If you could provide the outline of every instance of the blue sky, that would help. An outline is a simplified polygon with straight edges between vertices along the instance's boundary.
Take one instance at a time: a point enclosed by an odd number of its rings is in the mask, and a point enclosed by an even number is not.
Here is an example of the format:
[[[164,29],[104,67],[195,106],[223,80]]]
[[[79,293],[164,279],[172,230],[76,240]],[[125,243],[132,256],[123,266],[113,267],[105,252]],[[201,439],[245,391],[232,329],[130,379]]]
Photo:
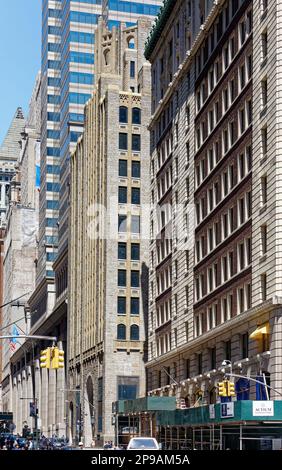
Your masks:
[[[17,107],[22,106],[26,114],[36,75],[40,68],[41,40],[41,0],[9,0],[1,2],[0,27],[0,142],[1,144]]]

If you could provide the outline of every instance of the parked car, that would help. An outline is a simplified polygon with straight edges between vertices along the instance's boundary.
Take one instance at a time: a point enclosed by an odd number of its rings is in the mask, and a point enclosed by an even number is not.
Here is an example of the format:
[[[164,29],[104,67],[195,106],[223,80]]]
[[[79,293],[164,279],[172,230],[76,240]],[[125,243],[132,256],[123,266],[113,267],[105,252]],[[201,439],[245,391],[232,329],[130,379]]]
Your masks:
[[[146,450],[144,449],[153,450],[159,450],[159,445],[156,439],[155,438],[147,437],[133,437],[135,438],[131,438],[127,447],[127,450]]]

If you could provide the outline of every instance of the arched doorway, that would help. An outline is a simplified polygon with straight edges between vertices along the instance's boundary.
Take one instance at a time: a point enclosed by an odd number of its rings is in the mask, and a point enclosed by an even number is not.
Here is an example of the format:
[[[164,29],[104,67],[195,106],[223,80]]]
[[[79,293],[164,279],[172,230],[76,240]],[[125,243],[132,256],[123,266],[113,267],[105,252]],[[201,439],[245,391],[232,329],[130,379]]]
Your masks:
[[[94,436],[95,411],[94,408],[94,389],[92,377],[88,376],[86,383],[84,398],[85,398],[84,413],[84,428],[85,446],[90,447],[92,441]]]

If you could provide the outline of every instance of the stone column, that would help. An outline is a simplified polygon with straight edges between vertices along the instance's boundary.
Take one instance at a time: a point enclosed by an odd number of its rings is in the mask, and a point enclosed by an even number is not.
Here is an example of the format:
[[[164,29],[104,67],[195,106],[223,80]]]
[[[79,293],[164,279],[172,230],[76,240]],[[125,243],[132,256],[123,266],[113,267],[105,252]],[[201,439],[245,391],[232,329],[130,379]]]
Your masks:
[[[66,387],[65,380],[65,373],[64,369],[58,369],[57,374],[56,407],[56,423],[59,429],[59,436],[66,436],[66,420],[65,422],[66,414],[66,407],[67,403],[65,401],[67,395],[65,391]]]
[[[31,367],[29,366],[27,367],[26,378],[27,385],[26,388],[26,396],[29,397],[33,397],[32,377],[31,372]],[[27,403],[27,414],[25,420],[27,421],[29,429],[30,428],[32,428],[32,417],[29,416],[29,403]],[[36,387],[35,389],[35,394],[36,392]]]
[[[22,381],[21,376],[22,375],[18,374],[17,379],[17,401],[16,405],[17,409],[16,422],[16,432],[20,432],[22,424],[22,404],[23,400],[21,400],[22,396]]]
[[[51,435],[55,433],[56,431],[56,370],[50,368],[49,372],[48,401],[48,427],[51,432]]]
[[[1,206],[4,207],[5,207],[5,203],[6,193],[5,188],[6,188],[5,184],[1,184]]]
[[[48,432],[48,373],[47,369],[42,368],[44,369],[41,369],[41,386],[40,403],[40,415],[41,419],[42,431],[46,436]],[[39,373],[40,375],[40,371],[39,369]]]
[[[16,422],[17,416],[17,381],[16,377],[13,377],[12,382],[12,403],[13,421],[16,426],[17,424],[17,420]],[[16,432],[18,432],[17,428],[16,427]]]
[[[32,400],[32,395],[28,395],[27,390],[27,381],[26,372],[24,369],[22,372],[22,394],[23,400],[21,400],[22,404],[21,409],[22,418],[22,422],[20,424],[21,428],[19,429],[22,429],[24,420],[25,421],[27,421],[27,417],[29,414],[27,410],[29,409],[29,404]]]

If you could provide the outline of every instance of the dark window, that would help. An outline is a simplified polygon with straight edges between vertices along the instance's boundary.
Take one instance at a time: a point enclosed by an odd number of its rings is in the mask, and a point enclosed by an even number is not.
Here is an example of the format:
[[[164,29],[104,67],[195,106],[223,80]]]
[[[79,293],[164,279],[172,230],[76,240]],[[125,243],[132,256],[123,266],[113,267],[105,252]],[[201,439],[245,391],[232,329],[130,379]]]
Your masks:
[[[230,340],[225,342],[225,359],[230,361],[231,359],[231,342]]]
[[[126,204],[127,202],[127,187],[119,187],[118,190],[118,202],[121,204]]]
[[[126,297],[118,297],[118,314],[126,314]]]
[[[130,61],[130,78],[134,78],[135,76],[135,61]]]
[[[119,160],[119,176],[123,177],[127,177],[127,160]]]
[[[198,374],[202,374],[202,353],[201,353],[199,354],[198,355]]]
[[[127,123],[128,121],[128,108],[124,106],[120,106],[119,111],[119,122],[122,123]]]
[[[211,369],[216,369],[216,349],[215,347],[210,349],[210,361]]]
[[[119,324],[117,327],[117,339],[120,340],[125,340],[126,338],[126,326],[122,324]]]
[[[128,135],[125,133],[119,133],[119,149],[123,150],[127,150],[128,148]]]
[[[138,397],[139,391],[139,378],[137,377],[118,377],[117,380],[117,386],[118,394],[117,399],[120,400],[124,400],[135,399]]]
[[[118,270],[118,286],[125,287],[126,287],[126,270]]]
[[[139,326],[137,325],[131,325],[130,330],[130,339],[135,341],[139,341]]]
[[[241,339],[242,341],[241,345],[242,347],[242,359],[244,359],[248,357],[248,333],[244,333],[246,334],[243,334]]]
[[[131,298],[131,315],[139,315],[139,298]]]
[[[126,259],[126,243],[118,243],[118,259]]]
[[[232,0],[232,15],[233,17],[238,9],[238,0]]]
[[[133,108],[132,111],[132,123],[135,124],[141,124],[141,109],[139,108]]]
[[[140,188],[132,188],[131,199],[131,203],[134,204],[138,204],[136,205],[140,204]]]
[[[141,149],[141,138],[139,134],[132,134],[132,150],[135,151],[140,151]]]
[[[125,215],[119,215],[118,218],[118,231],[121,232],[126,232],[127,230],[127,216]]]
[[[185,364],[186,362],[186,378],[190,378],[190,359],[186,359]]]
[[[140,178],[140,162],[134,161],[132,163],[132,177],[135,178]]]
[[[133,243],[135,244],[131,244],[131,260],[140,260],[140,246],[141,245]]]
[[[131,287],[139,287],[139,271],[131,271]]]

